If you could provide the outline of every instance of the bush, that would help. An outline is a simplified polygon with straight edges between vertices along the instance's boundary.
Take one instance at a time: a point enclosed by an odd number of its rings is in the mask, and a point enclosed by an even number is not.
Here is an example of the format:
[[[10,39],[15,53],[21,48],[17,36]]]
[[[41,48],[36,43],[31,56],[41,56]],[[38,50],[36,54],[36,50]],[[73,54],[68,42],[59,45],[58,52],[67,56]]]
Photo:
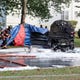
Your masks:
[[[72,21],[68,21],[72,24],[72,26],[75,28],[78,22],[74,20],[70,20]]]

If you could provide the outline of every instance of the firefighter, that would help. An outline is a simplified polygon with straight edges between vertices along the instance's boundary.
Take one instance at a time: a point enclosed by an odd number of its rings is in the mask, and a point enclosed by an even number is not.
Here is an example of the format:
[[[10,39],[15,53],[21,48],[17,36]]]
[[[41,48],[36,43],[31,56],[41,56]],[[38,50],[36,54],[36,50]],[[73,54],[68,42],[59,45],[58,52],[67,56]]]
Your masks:
[[[7,28],[1,32],[1,38],[3,42],[2,43],[1,47],[3,48],[7,48],[6,44],[7,42],[7,38],[10,38],[10,27]]]

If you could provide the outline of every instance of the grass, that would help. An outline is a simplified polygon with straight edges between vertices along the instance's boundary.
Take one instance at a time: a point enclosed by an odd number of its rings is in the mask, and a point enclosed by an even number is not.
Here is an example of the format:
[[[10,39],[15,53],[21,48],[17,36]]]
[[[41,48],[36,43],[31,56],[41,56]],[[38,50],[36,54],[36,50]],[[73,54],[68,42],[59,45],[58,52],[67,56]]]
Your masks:
[[[41,78],[23,78],[25,77],[21,78],[16,78],[12,79],[14,78],[10,79],[6,79],[8,78],[4,79],[0,79],[1,80],[19,80],[17,79],[22,80],[80,80],[80,78],[74,76],[72,77],[57,77],[53,76],[55,77],[51,77],[45,78],[47,77]]]
[[[74,43],[76,47],[80,47],[80,38],[75,38],[74,41]]]
[[[74,75],[70,76],[66,76],[68,73],[68,75],[75,74],[80,74],[80,67],[68,67],[64,68],[56,68],[48,69],[44,69],[30,70],[16,71],[10,71],[0,72],[0,76],[27,76],[40,75],[58,75],[56,76],[52,76],[38,77],[23,77],[18,79],[21,80],[80,80],[80,75],[76,75],[72,76]],[[1,80],[19,80],[16,78],[2,78],[4,79],[0,79]],[[60,75],[64,75],[65,76],[60,76]]]
[[[27,70],[17,71],[13,70],[15,71],[10,71],[0,72],[0,76],[25,76],[38,75],[51,75],[56,74],[57,75],[62,74],[60,75],[67,74],[80,74],[80,67],[68,67],[64,68],[59,68],[45,69],[41,69],[31,70]]]

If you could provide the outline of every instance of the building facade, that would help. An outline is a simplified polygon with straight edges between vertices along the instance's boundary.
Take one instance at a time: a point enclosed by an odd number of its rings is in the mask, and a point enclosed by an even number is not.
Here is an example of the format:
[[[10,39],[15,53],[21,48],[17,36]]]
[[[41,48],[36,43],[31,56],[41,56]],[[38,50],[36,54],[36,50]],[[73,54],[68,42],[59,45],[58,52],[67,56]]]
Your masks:
[[[80,0],[72,0],[71,4],[70,4],[69,8],[64,8],[63,13],[62,12],[63,17],[61,17],[65,20],[74,20],[78,22],[76,28],[76,30],[80,29]]]

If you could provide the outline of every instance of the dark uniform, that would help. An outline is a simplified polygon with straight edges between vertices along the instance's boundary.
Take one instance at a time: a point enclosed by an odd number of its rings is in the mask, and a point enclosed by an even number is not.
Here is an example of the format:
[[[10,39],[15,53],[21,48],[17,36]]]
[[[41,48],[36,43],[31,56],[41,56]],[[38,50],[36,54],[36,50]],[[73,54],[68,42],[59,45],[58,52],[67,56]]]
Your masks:
[[[2,48],[6,48],[7,38],[11,37],[10,36],[10,31],[7,29],[9,28],[6,29],[0,33],[2,34],[0,35],[3,42],[1,46]]]

